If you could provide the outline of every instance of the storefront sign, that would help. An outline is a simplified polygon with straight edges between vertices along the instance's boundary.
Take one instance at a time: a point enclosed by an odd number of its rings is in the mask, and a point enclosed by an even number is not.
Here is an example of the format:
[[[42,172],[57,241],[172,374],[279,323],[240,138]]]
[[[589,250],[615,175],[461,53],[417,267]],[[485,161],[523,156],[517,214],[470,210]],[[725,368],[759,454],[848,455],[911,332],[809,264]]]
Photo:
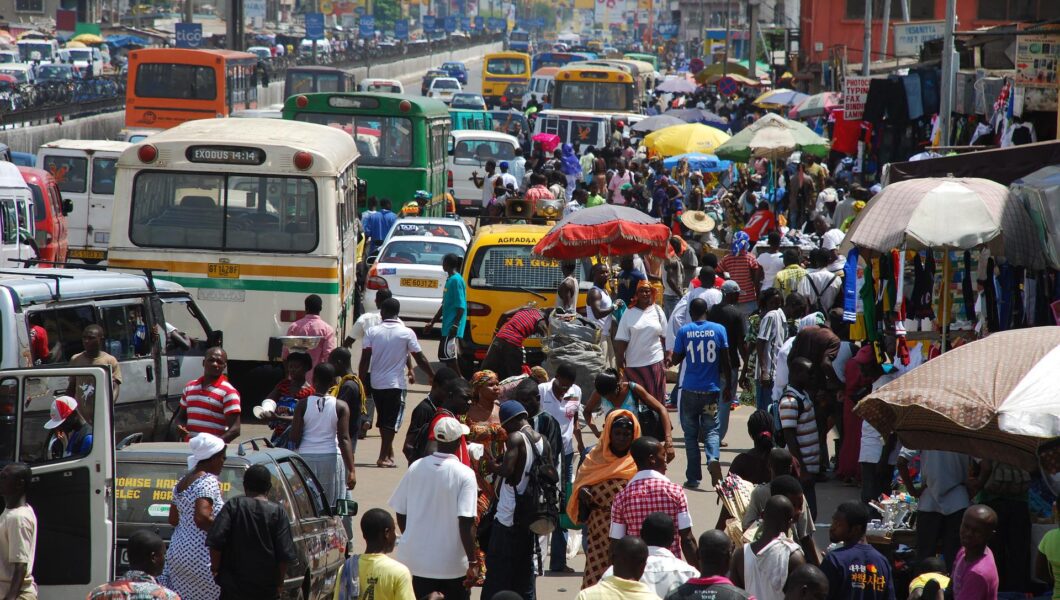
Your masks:
[[[928,41],[943,38],[945,29],[945,21],[932,21],[930,22],[920,22],[898,23],[894,24],[894,51],[896,56],[903,57],[918,57],[923,44]]]
[[[1060,64],[1060,34],[1018,36],[1015,60],[1015,85],[1029,87],[1057,88],[1057,69]]]
[[[843,93],[843,105],[845,118],[848,120],[859,120],[863,119],[864,107],[868,94],[871,77],[853,76],[847,76],[844,82]]]

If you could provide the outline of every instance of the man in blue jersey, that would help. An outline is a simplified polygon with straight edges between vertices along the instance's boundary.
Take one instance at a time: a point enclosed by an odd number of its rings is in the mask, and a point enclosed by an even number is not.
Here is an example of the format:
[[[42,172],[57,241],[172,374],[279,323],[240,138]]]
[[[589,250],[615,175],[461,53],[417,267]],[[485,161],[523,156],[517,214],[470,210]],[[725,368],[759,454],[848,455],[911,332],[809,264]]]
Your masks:
[[[718,413],[720,400],[731,396],[730,382],[726,377],[723,397],[722,374],[727,374],[730,370],[727,333],[723,325],[705,320],[709,304],[702,298],[697,298],[689,304],[689,315],[693,321],[678,329],[669,364],[684,361],[683,368],[679,414],[685,438],[685,448],[687,461],[685,487],[693,489],[698,487],[702,477],[699,440],[701,432],[705,435],[707,461],[714,485],[720,477],[720,446]]]

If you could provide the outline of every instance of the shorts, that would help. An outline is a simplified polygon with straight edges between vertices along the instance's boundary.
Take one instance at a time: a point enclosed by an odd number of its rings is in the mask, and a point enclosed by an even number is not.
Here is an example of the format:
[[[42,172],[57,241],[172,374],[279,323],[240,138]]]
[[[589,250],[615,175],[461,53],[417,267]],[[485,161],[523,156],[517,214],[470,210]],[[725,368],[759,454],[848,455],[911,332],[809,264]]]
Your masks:
[[[443,336],[439,342],[438,351],[438,360],[442,362],[449,362],[457,360],[458,349],[457,336]]]
[[[387,429],[395,432],[399,430],[402,422],[407,391],[403,389],[375,389],[372,393],[377,415],[377,426],[381,429]]]

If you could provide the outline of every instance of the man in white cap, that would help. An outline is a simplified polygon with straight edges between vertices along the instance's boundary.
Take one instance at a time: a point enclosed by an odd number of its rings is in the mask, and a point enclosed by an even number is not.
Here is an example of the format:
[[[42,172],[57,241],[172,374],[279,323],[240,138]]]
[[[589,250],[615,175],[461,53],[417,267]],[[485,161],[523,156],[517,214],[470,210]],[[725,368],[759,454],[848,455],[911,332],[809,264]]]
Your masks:
[[[71,396],[60,396],[53,401],[50,410],[50,419],[44,425],[45,429],[54,431],[48,442],[48,453],[51,458],[61,458],[86,455],[91,451],[93,442],[93,429],[78,411],[78,402]]]
[[[422,598],[434,592],[442,593],[447,600],[469,599],[469,587],[465,587],[465,582],[473,582],[480,569],[480,561],[474,546],[473,526],[477,508],[478,489],[474,471],[460,461],[455,454],[462,438],[469,433],[468,427],[451,417],[443,417],[436,422],[433,431],[438,451],[414,462],[399,483],[388,503],[397,514],[397,521],[402,534],[396,552],[396,559],[406,565],[412,574],[415,597]]]

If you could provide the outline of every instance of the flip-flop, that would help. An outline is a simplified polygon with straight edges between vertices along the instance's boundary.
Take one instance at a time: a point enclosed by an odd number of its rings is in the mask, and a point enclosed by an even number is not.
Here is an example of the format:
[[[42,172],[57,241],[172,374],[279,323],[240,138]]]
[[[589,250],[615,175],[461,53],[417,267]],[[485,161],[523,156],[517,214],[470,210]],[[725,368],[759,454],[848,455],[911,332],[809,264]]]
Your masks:
[[[377,461],[376,466],[379,468],[396,468],[397,465],[395,463],[388,461]]]

